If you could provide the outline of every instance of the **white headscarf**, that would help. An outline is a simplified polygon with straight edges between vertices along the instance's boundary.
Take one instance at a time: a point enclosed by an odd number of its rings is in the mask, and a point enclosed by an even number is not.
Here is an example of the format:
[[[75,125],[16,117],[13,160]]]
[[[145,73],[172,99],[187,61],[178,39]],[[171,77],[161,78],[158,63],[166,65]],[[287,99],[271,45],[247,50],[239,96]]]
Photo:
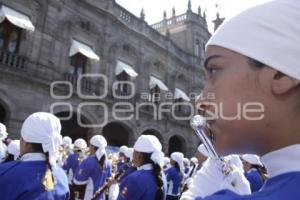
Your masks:
[[[204,144],[200,144],[202,145],[199,145],[197,149],[203,156],[208,157],[209,157],[209,153],[205,147]]]
[[[106,149],[107,143],[107,142],[105,138],[101,135],[94,135],[90,140],[90,144],[92,144],[94,146],[98,147],[98,148],[95,154],[96,154],[97,159],[100,160],[102,156],[106,154],[105,147]]]
[[[72,143],[72,139],[68,136],[64,136],[62,140],[63,141],[63,145],[70,147]]]
[[[133,148],[128,148],[125,153],[125,156],[130,159],[131,162],[133,158],[133,150],[134,152]]]
[[[119,152],[125,154],[126,150],[127,152],[128,147],[124,145],[120,147]]]
[[[79,139],[76,139],[74,143],[74,147],[72,148],[76,148],[75,147],[81,150],[83,150],[87,148],[87,144],[85,140],[81,138],[77,138]]]
[[[5,139],[5,137],[6,139],[8,134],[7,131],[6,126],[4,124],[0,123],[0,141]]]
[[[299,0],[274,0],[247,10],[229,20],[224,22],[213,35],[208,42],[207,45],[217,45],[232,50],[248,57],[252,58],[294,78],[300,80],[300,69],[299,65],[300,61],[300,28],[299,24],[300,18],[300,4]]]
[[[190,160],[192,164],[193,163],[195,165],[199,164],[198,163],[198,159],[196,157],[192,157]]]
[[[52,167],[56,167],[56,161],[58,157],[59,147],[61,143],[61,125],[60,121],[57,117],[50,113],[42,112],[37,112],[30,115],[24,122],[21,129],[21,135],[24,140],[29,143],[37,143],[42,144],[42,148],[44,152],[49,152],[49,161]]]
[[[135,151],[146,153],[152,153],[151,158],[152,161],[162,167],[163,165],[163,161],[164,155],[161,150],[162,150],[162,146],[158,139],[155,136],[151,135],[141,135],[137,140],[135,143],[134,147],[133,147]]]
[[[173,152],[170,156],[172,160],[176,161],[178,163],[181,173],[184,173],[184,166],[183,162],[184,156],[181,152]]]
[[[13,155],[14,156],[14,160],[16,160],[20,154],[20,140],[13,140],[8,144],[7,149],[8,153]]]
[[[243,156],[242,154],[242,159],[247,162],[253,165],[263,166],[262,162],[260,161],[260,157],[254,154],[244,154]]]
[[[170,158],[166,157],[163,158],[164,163],[164,167],[165,166],[169,167],[170,163]]]

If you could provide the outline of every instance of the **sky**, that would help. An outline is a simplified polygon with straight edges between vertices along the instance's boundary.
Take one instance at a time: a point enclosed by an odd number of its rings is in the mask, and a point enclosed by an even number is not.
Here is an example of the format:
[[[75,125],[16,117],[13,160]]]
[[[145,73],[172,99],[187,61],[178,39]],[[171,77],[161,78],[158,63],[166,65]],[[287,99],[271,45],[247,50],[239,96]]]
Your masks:
[[[174,7],[176,11],[176,15],[182,14],[186,12],[187,8],[188,0],[116,0],[116,2],[128,10],[136,16],[140,16],[141,9],[144,8],[145,12],[145,19],[149,24],[153,24],[162,20],[164,10],[166,11],[168,19],[172,14],[172,8]],[[207,19],[210,32],[213,30],[213,24],[211,21],[216,18],[216,13],[219,12],[221,17],[229,18],[242,11],[250,7],[269,1],[270,0],[191,0],[192,9],[196,14],[198,11],[198,6],[200,5],[202,12],[206,9]]]

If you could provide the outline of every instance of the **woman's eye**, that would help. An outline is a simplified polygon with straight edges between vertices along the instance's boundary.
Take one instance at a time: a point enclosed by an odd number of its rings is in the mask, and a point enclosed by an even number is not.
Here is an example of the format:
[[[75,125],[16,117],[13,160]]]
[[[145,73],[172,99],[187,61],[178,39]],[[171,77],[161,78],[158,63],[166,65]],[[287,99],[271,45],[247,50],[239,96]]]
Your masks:
[[[215,74],[218,70],[217,68],[211,67],[213,68],[208,68],[208,73],[211,75]]]

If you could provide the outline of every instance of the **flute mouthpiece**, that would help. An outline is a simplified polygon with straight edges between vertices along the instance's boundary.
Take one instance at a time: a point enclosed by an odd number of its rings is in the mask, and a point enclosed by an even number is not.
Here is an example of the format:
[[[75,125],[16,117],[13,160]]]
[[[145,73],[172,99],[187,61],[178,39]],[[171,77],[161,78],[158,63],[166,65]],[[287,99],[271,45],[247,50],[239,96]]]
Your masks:
[[[199,115],[196,115],[191,119],[190,124],[193,129],[194,129],[205,126],[206,122],[206,120],[203,116]]]

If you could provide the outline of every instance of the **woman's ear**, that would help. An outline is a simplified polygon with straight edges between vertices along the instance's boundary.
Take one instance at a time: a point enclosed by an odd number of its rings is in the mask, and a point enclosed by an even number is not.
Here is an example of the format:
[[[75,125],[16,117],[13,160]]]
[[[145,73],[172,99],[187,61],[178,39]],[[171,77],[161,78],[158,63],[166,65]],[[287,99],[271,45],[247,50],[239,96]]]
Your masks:
[[[286,75],[278,71],[275,73],[274,74],[272,82],[272,90],[274,94],[279,95],[284,94],[290,91],[299,86],[300,82],[300,80],[298,80],[289,76]]]

